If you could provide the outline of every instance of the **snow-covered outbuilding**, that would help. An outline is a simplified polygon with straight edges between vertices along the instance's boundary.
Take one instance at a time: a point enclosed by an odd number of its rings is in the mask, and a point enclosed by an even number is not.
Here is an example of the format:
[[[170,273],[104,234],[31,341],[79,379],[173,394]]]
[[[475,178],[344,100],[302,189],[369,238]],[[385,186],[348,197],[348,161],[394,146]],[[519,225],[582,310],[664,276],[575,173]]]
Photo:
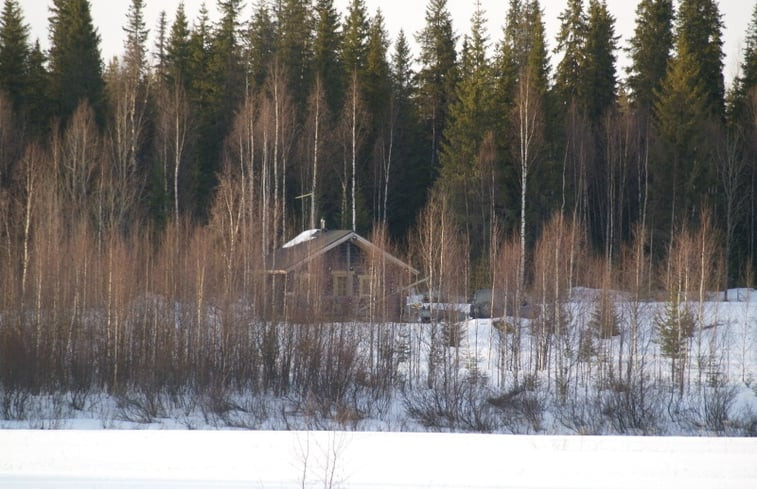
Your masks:
[[[399,320],[402,316],[405,297],[411,284],[417,281],[418,270],[355,232],[348,230],[312,229],[303,232],[267,257],[266,270],[275,298],[274,310],[276,314],[295,321],[326,319],[334,321],[351,320]]]

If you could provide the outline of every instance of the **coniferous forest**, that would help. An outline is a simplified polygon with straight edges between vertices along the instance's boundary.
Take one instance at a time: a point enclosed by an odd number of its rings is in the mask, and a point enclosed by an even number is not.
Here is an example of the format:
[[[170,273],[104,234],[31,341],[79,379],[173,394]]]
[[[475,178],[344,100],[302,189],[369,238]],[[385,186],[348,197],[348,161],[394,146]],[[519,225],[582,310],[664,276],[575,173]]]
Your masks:
[[[497,368],[503,372],[500,386],[521,393],[542,371],[554,368],[554,398],[565,402],[585,361],[624,394],[647,388],[665,376],[647,370],[634,335],[637,324],[619,318],[607,293],[599,295],[592,334],[568,341],[569,320],[562,306],[573,287],[625,291],[634,301],[661,300],[671,305],[659,331],[672,366],[669,381],[680,394],[692,389],[695,363],[682,346],[701,320],[678,307],[711,291],[752,285],[757,255],[757,6],[755,2],[737,79],[723,79],[722,18],[716,0],[639,0],[626,73],[616,67],[621,44],[605,0],[565,0],[554,51],[548,49],[540,0],[509,0],[503,32],[488,32],[480,3],[468,24],[454,25],[444,0],[426,0],[424,29],[389,38],[381,11],[369,12],[361,0],[339,13],[331,0],[256,0],[250,18],[242,18],[243,0],[215,0],[220,20],[212,23],[205,8],[192,20],[182,6],[146,26],[144,0],[132,0],[123,22],[123,54],[104,61],[88,0],[50,0],[49,51],[32,40],[19,0],[4,0],[0,17],[0,379],[5,417],[14,409],[11,393],[64,391],[71,394],[105,391],[149,408],[157,393],[195,392],[221,413],[226,392],[253,392],[285,398],[299,410],[334,418],[367,415],[401,385],[408,411],[423,420],[423,398],[407,394],[416,385],[460,397],[459,410],[473,402],[448,373],[463,362],[442,346],[455,344],[453,321],[434,325],[426,367],[418,367],[412,340],[376,313],[371,325],[329,323],[311,311],[284,322],[271,316],[271,294],[261,273],[265,257],[303,230],[325,225],[332,229],[354,229],[416,266],[434,294],[464,298],[480,287],[506,290],[512,306],[541,304],[539,319],[528,321],[530,358],[522,350],[520,314],[500,330],[511,341]],[[627,333],[617,370],[603,363],[593,344]],[[475,421],[449,415],[453,426],[486,429]],[[464,385],[478,385],[474,371]]]

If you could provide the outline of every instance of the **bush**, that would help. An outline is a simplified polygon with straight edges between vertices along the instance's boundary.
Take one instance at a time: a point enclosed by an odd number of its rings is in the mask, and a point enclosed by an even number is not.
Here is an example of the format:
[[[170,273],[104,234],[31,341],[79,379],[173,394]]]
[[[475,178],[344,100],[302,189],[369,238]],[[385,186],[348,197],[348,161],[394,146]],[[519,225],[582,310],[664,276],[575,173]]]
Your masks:
[[[500,414],[503,426],[512,433],[531,433],[543,431],[544,414],[546,409],[546,404],[544,396],[535,391],[529,391],[522,387],[518,387],[507,392],[495,398],[491,398],[487,401],[498,410]]]
[[[662,434],[665,400],[665,394],[658,388],[650,383],[648,379],[642,378],[637,381],[628,383],[624,382],[617,382],[610,387],[612,388],[601,395],[601,410],[615,433],[622,434],[657,435]]]
[[[430,389],[416,389],[409,393],[404,391],[404,404],[408,415],[428,428],[440,431],[445,430],[461,430],[477,432],[491,432],[497,429],[498,423],[492,405],[488,401],[491,395],[486,378],[480,375],[468,375],[456,382],[452,381],[444,382],[438,379]]]

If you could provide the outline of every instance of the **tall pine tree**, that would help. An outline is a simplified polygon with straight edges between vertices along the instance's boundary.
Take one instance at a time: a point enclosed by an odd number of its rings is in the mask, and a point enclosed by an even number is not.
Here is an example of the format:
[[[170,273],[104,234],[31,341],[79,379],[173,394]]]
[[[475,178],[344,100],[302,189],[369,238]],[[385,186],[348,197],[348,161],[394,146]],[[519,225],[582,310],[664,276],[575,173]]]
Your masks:
[[[55,113],[65,121],[71,116],[78,105],[85,100],[93,107],[98,122],[101,126],[104,121],[104,92],[103,69],[100,53],[100,37],[93,24],[89,0],[53,0],[52,15],[50,19],[50,37],[51,45],[49,53],[50,93]]]
[[[450,107],[455,99],[455,89],[458,77],[456,38],[446,0],[429,0],[426,9],[424,28],[416,37],[420,50],[417,95],[420,116],[426,133],[427,145],[426,153],[427,175],[424,183],[427,187],[434,181],[439,170],[439,162],[444,130]]]
[[[0,91],[4,91],[11,101],[16,111],[20,112],[26,104],[27,92],[29,59],[30,53],[28,42],[29,26],[24,23],[20,6],[16,0],[5,0],[0,18]]]
[[[590,0],[583,65],[583,80],[580,87],[581,99],[590,121],[597,125],[605,114],[615,103],[617,82],[616,73],[616,54],[618,38],[614,31],[615,18],[608,12],[606,0]]]
[[[723,27],[722,18],[716,0],[682,0],[678,12],[677,33],[677,50],[679,54],[685,50],[698,67],[707,104],[707,114],[722,118],[724,111],[724,97],[725,93],[723,71],[722,31]]]
[[[628,85],[631,91],[631,96],[636,106],[644,112],[649,112],[654,104],[655,92],[659,90],[666,73],[673,49],[673,26],[674,12],[672,0],[642,0],[638,5],[636,11],[636,24],[634,35],[630,41],[630,55],[632,64],[629,70]]]
[[[583,70],[588,21],[583,8],[583,0],[569,0],[565,10],[559,15],[560,27],[557,39],[556,53],[562,53],[562,57],[557,66],[556,72],[555,89],[560,103],[564,110],[573,103],[580,99],[583,74]]]
[[[317,0],[314,9],[315,25],[313,43],[313,61],[315,76],[319,77],[323,85],[331,114],[337,114],[343,94],[343,69],[340,56],[341,34],[339,29],[340,21],[340,16],[334,7],[333,0]]]
[[[465,223],[476,255],[484,251],[482,245],[488,242],[486,233],[490,226],[489,202],[485,199],[491,192],[483,192],[478,183],[482,175],[477,160],[485,136],[494,130],[496,117],[492,103],[495,89],[495,80],[491,64],[487,56],[488,40],[485,25],[486,20],[479,0],[477,0],[471,23],[470,35],[464,38],[461,67],[462,75],[456,89],[456,101],[450,106],[448,124],[445,128],[441,164],[440,184],[459,213],[460,221]]]

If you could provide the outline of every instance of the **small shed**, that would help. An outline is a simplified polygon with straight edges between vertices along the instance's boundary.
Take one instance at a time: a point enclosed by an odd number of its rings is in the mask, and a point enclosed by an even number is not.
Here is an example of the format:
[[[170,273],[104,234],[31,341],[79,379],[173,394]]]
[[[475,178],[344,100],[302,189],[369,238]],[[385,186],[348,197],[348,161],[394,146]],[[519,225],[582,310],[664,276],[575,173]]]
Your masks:
[[[335,321],[349,320],[382,321],[397,321],[401,319],[408,288],[417,280],[418,270],[353,231],[314,229],[305,231],[267,257],[266,270],[275,298],[274,310],[277,316],[283,316],[294,321],[323,319]]]

